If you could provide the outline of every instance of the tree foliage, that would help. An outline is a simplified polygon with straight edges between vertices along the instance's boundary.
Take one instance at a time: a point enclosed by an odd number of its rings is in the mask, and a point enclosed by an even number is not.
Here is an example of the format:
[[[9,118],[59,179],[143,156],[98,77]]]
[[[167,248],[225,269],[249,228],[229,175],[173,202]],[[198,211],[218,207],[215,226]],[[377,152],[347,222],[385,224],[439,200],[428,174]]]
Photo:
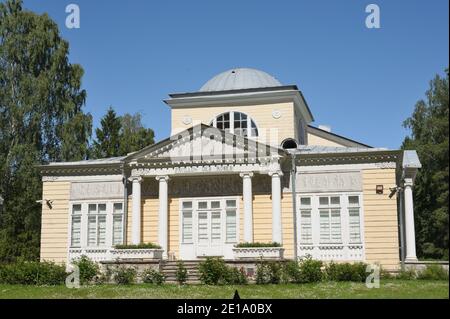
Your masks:
[[[86,98],[86,92],[81,89],[81,80],[83,73],[81,66],[69,63],[68,59],[69,49],[68,43],[60,37],[58,27],[46,14],[38,15],[22,8],[22,0],[9,0],[0,4],[0,193],[4,199],[4,209],[0,216],[0,260],[10,261],[19,256],[34,260],[39,257],[40,204],[35,203],[41,196],[41,183],[36,165],[52,161],[80,160],[86,158],[91,131],[92,121],[90,114],[84,114],[82,108]]]
[[[420,258],[435,258],[448,260],[449,230],[449,213],[448,209],[449,199],[449,72],[447,68],[445,77],[436,76],[430,83],[430,87],[426,94],[426,99],[418,101],[412,115],[404,123],[405,127],[411,130],[411,136],[404,139],[402,149],[413,149],[417,150],[422,166],[417,175],[414,191],[415,219],[417,244],[417,252]]]
[[[134,152],[154,143],[154,134],[153,129],[145,128],[142,123],[142,117],[140,113],[133,114],[133,115],[127,113],[120,117],[115,112],[111,106],[101,121],[101,127],[96,129],[96,139],[93,146],[92,155],[93,158],[101,158],[121,156]]]

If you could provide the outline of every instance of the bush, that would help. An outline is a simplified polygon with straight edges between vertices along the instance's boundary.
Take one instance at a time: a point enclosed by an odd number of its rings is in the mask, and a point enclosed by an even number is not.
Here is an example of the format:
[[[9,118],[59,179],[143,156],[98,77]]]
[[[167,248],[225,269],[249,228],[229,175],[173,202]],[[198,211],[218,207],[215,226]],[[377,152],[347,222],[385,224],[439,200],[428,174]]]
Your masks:
[[[98,264],[94,262],[86,256],[83,255],[78,259],[74,261],[73,262],[74,265],[78,266],[80,274],[80,283],[83,285],[91,283],[95,278],[96,280],[100,273]]]
[[[148,283],[160,285],[164,283],[165,281],[165,276],[159,271],[152,269],[148,269],[144,271],[142,275],[142,280],[144,283]]]
[[[227,271],[227,266],[221,258],[209,257],[204,261],[199,264],[200,279],[202,283],[209,285],[214,285],[221,284],[225,283],[226,279]]]
[[[248,281],[245,273],[243,269],[238,269],[234,267],[227,266],[224,261],[220,258],[209,257],[204,261],[199,264],[200,279],[203,284],[213,285],[224,284],[246,284]]]
[[[366,270],[367,265],[363,263],[357,263],[353,264],[347,263],[341,263],[337,264],[337,263],[332,262],[325,266],[325,273],[327,280],[334,281],[347,281],[360,282],[364,282],[367,277]]]
[[[235,245],[235,247],[240,248],[252,248],[269,247],[281,247],[283,246],[279,243],[275,242],[264,243],[260,242],[245,242]]]
[[[187,270],[182,261],[180,261],[177,263],[176,278],[177,282],[181,285],[185,284],[187,280],[188,274]]]
[[[142,244],[132,245],[124,245],[126,244],[117,245],[116,244],[115,249],[161,249],[161,246],[153,243],[140,243]]]
[[[396,274],[395,279],[404,280],[411,280],[416,279],[417,275],[416,271],[413,269],[403,269],[398,272],[398,274]]]
[[[29,262],[21,261],[16,263],[0,265],[0,283],[7,284],[36,285],[57,285],[64,284],[67,276],[64,265],[60,265],[50,262]]]
[[[247,277],[243,268],[237,269],[239,268],[233,267],[226,267],[228,268],[224,282],[225,284],[229,284],[244,285],[248,283],[248,281]]]
[[[424,280],[449,280],[449,274],[447,270],[446,270],[440,265],[434,264],[430,264],[432,265],[427,265],[425,269],[418,273],[417,278],[417,279]]]
[[[288,283],[292,282],[294,283],[298,283],[301,281],[300,270],[298,262],[294,261],[287,261],[282,267],[282,279],[281,279],[283,283]]]
[[[313,260],[312,257],[308,256],[300,261],[299,265],[300,273],[299,282],[302,283],[308,283],[319,282],[322,280],[323,276],[322,271],[321,269],[323,264],[322,261],[317,260]]]
[[[114,280],[117,284],[128,285],[134,283],[136,278],[136,273],[137,275],[136,269],[132,268],[127,268],[123,266],[116,268],[114,272]]]
[[[282,268],[280,262],[272,261],[262,261],[264,262],[260,262],[257,266],[256,277],[256,283],[259,284],[276,284],[280,283],[282,275]]]

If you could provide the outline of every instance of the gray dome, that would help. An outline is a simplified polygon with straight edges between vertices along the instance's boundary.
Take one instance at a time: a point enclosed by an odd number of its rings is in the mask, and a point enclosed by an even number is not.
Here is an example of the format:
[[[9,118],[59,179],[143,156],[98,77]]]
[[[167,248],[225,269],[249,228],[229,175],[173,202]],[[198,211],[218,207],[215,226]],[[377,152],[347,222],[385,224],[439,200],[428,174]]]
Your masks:
[[[256,88],[260,88],[282,86],[280,82],[272,76],[260,70],[248,68],[234,68],[217,75],[212,78],[201,87],[200,92],[222,91],[229,90],[234,90]]]

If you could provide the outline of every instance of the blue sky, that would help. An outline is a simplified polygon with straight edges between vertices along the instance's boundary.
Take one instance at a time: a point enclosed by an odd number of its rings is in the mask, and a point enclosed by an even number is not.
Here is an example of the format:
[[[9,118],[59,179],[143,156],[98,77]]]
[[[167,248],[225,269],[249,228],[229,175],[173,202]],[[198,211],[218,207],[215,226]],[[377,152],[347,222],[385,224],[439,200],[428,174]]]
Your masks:
[[[85,71],[83,86],[88,94],[85,110],[93,114],[95,127],[111,104],[119,114],[142,112],[145,126],[155,129],[157,141],[166,137],[170,134],[170,110],[162,101],[169,93],[197,91],[205,82],[219,72],[235,67],[250,67],[263,70],[273,75],[284,84],[297,84],[304,95],[316,119],[313,125],[326,124],[332,127],[333,132],[379,147],[398,148],[407,132],[401,126],[404,119],[410,115],[417,100],[422,98],[430,80],[449,65],[448,0],[420,1],[416,0],[402,1],[357,0],[339,1],[294,1],[232,0],[222,1],[200,0],[183,1],[109,0],[24,0],[25,7],[39,13],[47,12],[59,25],[63,37],[70,42],[70,62],[81,64]],[[371,3],[379,5],[381,12],[381,29],[367,29],[365,25],[365,6]],[[65,28],[66,6],[71,3],[79,4],[81,14],[81,29],[69,29]]]

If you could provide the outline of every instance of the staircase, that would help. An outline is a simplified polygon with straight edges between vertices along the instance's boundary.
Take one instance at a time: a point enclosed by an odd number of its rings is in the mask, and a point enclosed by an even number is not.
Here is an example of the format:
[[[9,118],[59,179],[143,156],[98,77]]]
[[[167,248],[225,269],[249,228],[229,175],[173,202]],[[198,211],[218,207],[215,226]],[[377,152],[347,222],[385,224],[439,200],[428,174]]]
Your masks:
[[[199,261],[183,261],[184,266],[187,270],[187,279],[186,283],[191,284],[200,284],[200,275],[198,269]],[[176,277],[176,273],[178,266],[176,261],[165,261],[161,264],[160,268],[166,279],[166,283],[177,283]]]

